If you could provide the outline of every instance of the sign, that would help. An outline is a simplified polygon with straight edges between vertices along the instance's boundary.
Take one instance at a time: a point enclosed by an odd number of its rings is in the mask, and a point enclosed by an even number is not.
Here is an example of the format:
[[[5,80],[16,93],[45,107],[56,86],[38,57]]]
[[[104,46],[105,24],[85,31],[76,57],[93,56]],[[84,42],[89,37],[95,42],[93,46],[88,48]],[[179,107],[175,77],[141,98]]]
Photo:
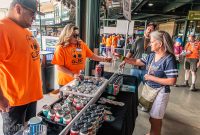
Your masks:
[[[127,20],[131,21],[131,4],[132,4],[131,0],[123,0],[123,14],[124,16]]]
[[[188,18],[188,20],[200,20],[200,11],[189,11]]]
[[[128,26],[129,21],[125,20],[117,20],[117,22],[116,33],[123,34],[127,34],[128,32],[128,35],[132,35],[133,34],[134,26],[134,21],[131,21],[129,25],[129,28],[125,27]]]
[[[116,33],[116,27],[105,27],[104,25],[103,33],[110,33],[111,34]]]

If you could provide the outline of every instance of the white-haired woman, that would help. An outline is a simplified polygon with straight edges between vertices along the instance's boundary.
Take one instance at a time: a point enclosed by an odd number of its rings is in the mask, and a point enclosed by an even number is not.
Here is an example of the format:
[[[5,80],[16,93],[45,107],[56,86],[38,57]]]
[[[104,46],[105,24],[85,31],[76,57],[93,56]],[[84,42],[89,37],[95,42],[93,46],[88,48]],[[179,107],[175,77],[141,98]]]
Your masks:
[[[79,75],[80,70],[84,70],[86,58],[89,58],[96,61],[102,61],[109,62],[113,59],[109,58],[105,58],[94,54],[88,47],[79,37],[79,29],[73,24],[67,24],[62,31],[60,37],[59,35],[59,40],[57,44],[53,59],[52,60],[52,64],[55,64],[57,69],[58,69],[58,83],[61,87],[62,86],[73,80],[73,79],[78,77]]]
[[[167,104],[169,99],[170,87],[170,86],[175,84],[178,74],[178,72],[176,64],[176,60],[173,52],[173,42],[170,36],[167,32],[163,31],[155,31],[150,34],[150,38],[151,50],[153,53],[150,54],[144,58],[139,59],[129,58],[124,58],[125,62],[131,64],[139,66],[146,66],[146,70],[150,72],[144,76],[145,82],[148,85],[153,88],[162,88],[159,92],[154,102],[150,111],[150,118],[149,120],[151,124],[151,129],[149,134],[146,135],[161,135],[162,120],[164,116]]]

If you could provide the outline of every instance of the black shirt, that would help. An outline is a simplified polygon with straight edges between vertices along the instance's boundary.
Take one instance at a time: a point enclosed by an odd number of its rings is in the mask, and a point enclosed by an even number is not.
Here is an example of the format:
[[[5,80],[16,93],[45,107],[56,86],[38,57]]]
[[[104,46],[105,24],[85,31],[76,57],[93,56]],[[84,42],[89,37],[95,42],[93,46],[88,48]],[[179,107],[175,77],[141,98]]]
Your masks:
[[[149,46],[150,42],[150,39],[145,38],[147,39],[144,38],[146,37],[142,37],[138,39],[137,39],[134,44],[133,44],[131,49],[130,52],[132,55],[133,53],[132,58],[140,59],[142,58],[142,54],[144,53],[149,54],[151,53],[151,47]],[[139,68],[138,66],[133,66],[133,68]],[[141,69],[145,69],[144,67],[140,67],[140,70]]]

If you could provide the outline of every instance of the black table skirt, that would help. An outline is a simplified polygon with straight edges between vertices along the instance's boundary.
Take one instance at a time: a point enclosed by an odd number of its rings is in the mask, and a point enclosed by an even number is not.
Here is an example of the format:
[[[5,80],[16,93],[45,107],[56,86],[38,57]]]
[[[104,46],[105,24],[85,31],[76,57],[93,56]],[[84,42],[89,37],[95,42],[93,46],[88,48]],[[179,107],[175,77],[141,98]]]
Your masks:
[[[137,109],[138,103],[138,90],[136,77],[130,76],[125,74],[123,79],[124,81],[123,83],[127,85],[135,85],[136,87],[136,91],[135,93],[129,92],[120,92],[116,97],[118,98],[115,100],[123,102],[126,104],[123,107],[111,105],[107,105],[110,106],[112,108],[111,110],[115,119],[115,121],[111,122],[104,122],[102,127],[99,129],[98,134],[99,135],[132,135],[135,125],[135,121],[138,115]],[[108,78],[113,74],[111,73],[105,73],[105,77]],[[105,97],[109,94],[105,94],[101,95]]]
[[[132,135],[135,125],[135,121],[137,117],[138,113],[137,111],[138,101],[138,96],[137,92],[138,87],[136,78],[132,76],[126,75],[124,75],[123,78],[124,81],[123,84],[130,85],[135,85],[136,87],[135,93],[129,92],[121,92],[116,96],[117,100],[125,103],[125,106],[121,107],[112,105],[107,105],[110,106],[112,108],[111,110],[115,119],[115,121],[108,123],[110,122],[104,122],[102,126],[99,130],[97,134],[100,135]],[[59,126],[48,124],[48,135],[58,135],[61,131],[64,128],[60,128]],[[105,78],[109,79],[113,73],[106,72],[104,73],[105,77]],[[109,94],[103,93],[102,97],[103,96],[105,97]]]

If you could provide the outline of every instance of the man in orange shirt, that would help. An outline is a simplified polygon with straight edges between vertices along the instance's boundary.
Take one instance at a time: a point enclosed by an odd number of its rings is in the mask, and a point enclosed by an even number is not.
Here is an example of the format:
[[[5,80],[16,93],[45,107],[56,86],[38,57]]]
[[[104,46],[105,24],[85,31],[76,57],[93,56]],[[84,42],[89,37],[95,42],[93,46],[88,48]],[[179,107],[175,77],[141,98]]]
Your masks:
[[[106,42],[106,55],[109,56],[111,52],[112,38],[112,36],[111,35],[107,35]]]
[[[113,34],[112,39],[112,44],[111,49],[112,51],[111,52],[113,53],[117,51],[115,50],[117,47],[118,40],[118,36],[115,34]]]
[[[195,35],[191,34],[188,38],[189,38],[189,42],[186,44],[185,49],[186,53],[184,54],[186,54],[186,58],[184,63],[185,75],[185,86],[189,86],[188,82],[190,74],[191,71],[192,77],[192,83],[190,89],[192,91],[196,91],[195,86],[196,78],[196,74],[199,63],[199,56],[200,46],[199,42],[196,42],[195,39]]]
[[[55,64],[57,69],[58,69],[58,83],[60,86],[61,87],[66,84],[73,80],[74,78],[78,78],[79,76],[80,70],[84,70],[85,66],[86,59],[87,57],[93,60],[98,61],[111,62],[112,58],[103,58],[105,57],[95,55],[88,47],[79,37],[79,34],[78,27],[72,24],[67,24],[69,25],[66,25],[60,35],[59,40],[57,44],[53,59],[52,60],[52,64]]]
[[[41,78],[40,59],[39,54],[40,48],[38,44],[32,35],[32,34],[27,28],[31,27],[33,20],[35,20],[35,15],[37,11],[37,4],[36,0],[13,0],[11,4],[8,12],[8,16],[0,21],[0,110],[2,111],[3,125],[3,129],[4,135],[12,135],[32,117],[36,116],[36,109],[37,101],[43,97],[42,92]]]

